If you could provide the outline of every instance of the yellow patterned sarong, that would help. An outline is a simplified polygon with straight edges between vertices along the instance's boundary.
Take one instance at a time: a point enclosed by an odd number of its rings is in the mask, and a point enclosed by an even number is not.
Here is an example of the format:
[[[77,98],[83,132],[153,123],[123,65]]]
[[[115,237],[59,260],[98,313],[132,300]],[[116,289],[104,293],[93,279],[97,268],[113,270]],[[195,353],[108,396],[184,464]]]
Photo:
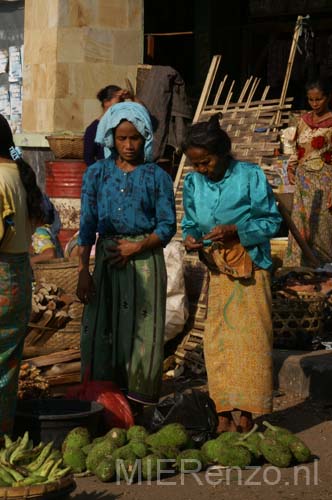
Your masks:
[[[204,352],[210,396],[214,400],[218,413],[235,409],[261,414],[272,412],[273,368],[272,351],[273,339],[271,315],[271,307],[272,303],[270,285],[270,275],[268,271],[259,269],[254,271],[253,277],[248,279],[234,279],[224,274],[210,273],[208,316],[204,336]]]

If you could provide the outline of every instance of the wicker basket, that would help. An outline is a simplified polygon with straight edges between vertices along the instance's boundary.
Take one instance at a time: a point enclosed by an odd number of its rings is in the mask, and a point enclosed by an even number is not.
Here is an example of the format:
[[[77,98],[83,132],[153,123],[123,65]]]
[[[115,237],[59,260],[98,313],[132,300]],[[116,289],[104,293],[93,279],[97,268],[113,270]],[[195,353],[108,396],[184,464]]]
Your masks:
[[[48,140],[50,148],[54,154],[56,158],[63,159],[84,159],[84,141],[82,135],[66,135],[56,135],[46,136],[47,141]]]
[[[66,498],[76,488],[76,484],[72,476],[70,475],[56,481],[38,485],[15,487],[0,487],[0,499],[13,500],[36,499],[44,500]]]
[[[66,293],[75,294],[77,285],[78,275],[78,259],[59,258],[61,259],[55,259],[38,264],[35,264],[33,268],[34,278],[37,283],[45,282],[48,283],[54,283],[58,288],[62,288]],[[94,267],[94,259],[90,259],[90,271],[92,271]]]
[[[306,349],[310,347],[314,337],[320,334],[322,330],[325,299],[324,295],[317,293],[297,292],[292,294],[281,291],[273,292],[272,311],[272,315],[274,338],[274,346],[279,348],[294,349]]]

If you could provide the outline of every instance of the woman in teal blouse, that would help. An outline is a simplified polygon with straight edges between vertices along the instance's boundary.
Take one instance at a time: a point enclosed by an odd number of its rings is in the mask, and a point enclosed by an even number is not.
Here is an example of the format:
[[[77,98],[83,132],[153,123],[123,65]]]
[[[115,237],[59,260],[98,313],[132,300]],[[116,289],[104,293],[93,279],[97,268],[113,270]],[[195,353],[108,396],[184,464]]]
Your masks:
[[[152,161],[152,129],[148,111],[139,103],[126,102],[113,105],[103,116],[98,126],[96,139],[108,148],[108,157],[90,166],[84,175],[81,198],[81,213],[79,237],[79,277],[77,295],[85,305],[81,339],[82,363],[82,374],[85,379],[110,380],[117,383],[132,401],[144,404],[152,404],[158,401],[161,384],[163,355],[166,298],[166,278],[163,248],[171,239],[176,229],[174,196],[171,177]],[[95,242],[97,232],[98,236],[96,248],[96,263],[93,277],[89,272],[89,262],[91,249]]]
[[[190,128],[182,148],[193,165],[194,171],[187,174],[184,182],[183,199],[185,213],[182,223],[184,242],[188,251],[199,251],[200,257],[210,270],[208,316],[204,336],[204,351],[210,394],[215,403],[219,416],[219,431],[248,430],[252,425],[252,413],[266,413],[272,410],[272,332],[269,269],[272,265],[269,240],[278,232],[281,220],[272,192],[263,172],[258,165],[237,161],[231,156],[231,142],[227,134],[220,128],[218,115],[214,115],[209,121],[196,124]],[[238,427],[233,420],[232,410],[241,410]]]

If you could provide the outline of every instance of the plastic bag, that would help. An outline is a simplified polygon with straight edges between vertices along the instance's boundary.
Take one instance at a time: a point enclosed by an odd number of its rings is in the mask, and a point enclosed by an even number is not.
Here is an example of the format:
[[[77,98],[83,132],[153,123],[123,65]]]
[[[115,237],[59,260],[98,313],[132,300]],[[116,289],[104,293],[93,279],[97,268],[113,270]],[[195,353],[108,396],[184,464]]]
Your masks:
[[[122,392],[115,383],[108,381],[92,381],[85,378],[81,385],[68,389],[66,395],[66,399],[76,399],[90,401],[95,401],[102,404],[104,407],[104,421],[107,427],[110,428],[115,427],[128,428],[134,424],[134,418],[129,403]]]
[[[170,423],[181,423],[186,429],[197,446],[201,446],[206,441],[213,438],[218,425],[218,417],[214,403],[207,393],[195,389],[191,389],[185,392],[176,392],[172,395],[165,398],[156,406],[152,417],[151,430],[154,432],[158,430],[163,426]]]
[[[164,252],[165,262],[167,273],[167,291],[166,308],[165,331],[165,342],[169,341],[182,332],[183,328],[188,317],[188,307],[185,289],[185,285],[183,267],[183,261],[185,253],[184,245],[177,241],[172,241],[165,247]]]

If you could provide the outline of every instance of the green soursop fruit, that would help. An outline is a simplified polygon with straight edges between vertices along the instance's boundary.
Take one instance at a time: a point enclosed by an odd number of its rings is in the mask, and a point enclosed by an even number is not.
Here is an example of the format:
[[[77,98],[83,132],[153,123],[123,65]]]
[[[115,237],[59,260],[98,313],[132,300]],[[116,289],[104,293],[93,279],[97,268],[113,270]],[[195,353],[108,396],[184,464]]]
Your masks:
[[[247,448],[241,446],[233,445],[235,446],[227,445],[217,453],[217,463],[224,466],[235,467],[243,468],[250,465],[252,460],[252,456],[250,452]]]
[[[186,449],[179,453],[176,460],[176,465],[179,471],[184,472],[196,471],[197,472],[203,470],[205,465],[203,457],[203,453],[197,449]]]
[[[300,463],[304,463],[309,461],[312,455],[310,450],[301,439],[297,438],[294,440],[289,444],[289,448],[291,452],[299,464]]]
[[[127,432],[127,439],[128,441],[135,440],[141,440],[145,441],[145,440],[149,434],[145,427],[138,425],[134,425],[128,429]]]
[[[175,447],[180,449],[184,448],[187,444],[190,438],[185,428],[182,424],[177,423],[173,423],[167,425],[162,428],[156,433],[149,435],[146,439],[146,443],[152,448],[157,448],[161,446],[168,446]]]
[[[281,467],[282,468],[287,467],[290,465],[292,458],[292,454],[289,448],[281,443],[275,439],[266,437],[263,435],[261,441],[259,445],[262,453],[265,459],[271,464],[277,467]]]
[[[119,428],[112,428],[104,437],[108,439],[111,439],[118,449],[119,448],[123,446],[127,443],[127,433],[125,429]]]
[[[98,478],[99,479],[104,482],[108,482],[110,481],[114,478],[116,470],[115,463],[115,461],[111,458],[105,458],[101,460],[101,461],[98,465],[95,470],[95,474]]]
[[[77,427],[69,431],[62,444],[62,452],[64,452],[66,448],[66,447],[81,448],[82,448],[87,445],[91,442],[90,435],[90,434],[87,428],[83,427]]]
[[[81,448],[70,448],[67,446],[63,454],[63,461],[65,465],[71,467],[72,472],[76,473],[80,473],[86,471],[86,456]]]
[[[97,467],[102,459],[112,455],[116,448],[115,444],[110,440],[107,439],[95,444],[94,446],[89,452],[86,458],[86,465],[88,470],[94,473]]]

